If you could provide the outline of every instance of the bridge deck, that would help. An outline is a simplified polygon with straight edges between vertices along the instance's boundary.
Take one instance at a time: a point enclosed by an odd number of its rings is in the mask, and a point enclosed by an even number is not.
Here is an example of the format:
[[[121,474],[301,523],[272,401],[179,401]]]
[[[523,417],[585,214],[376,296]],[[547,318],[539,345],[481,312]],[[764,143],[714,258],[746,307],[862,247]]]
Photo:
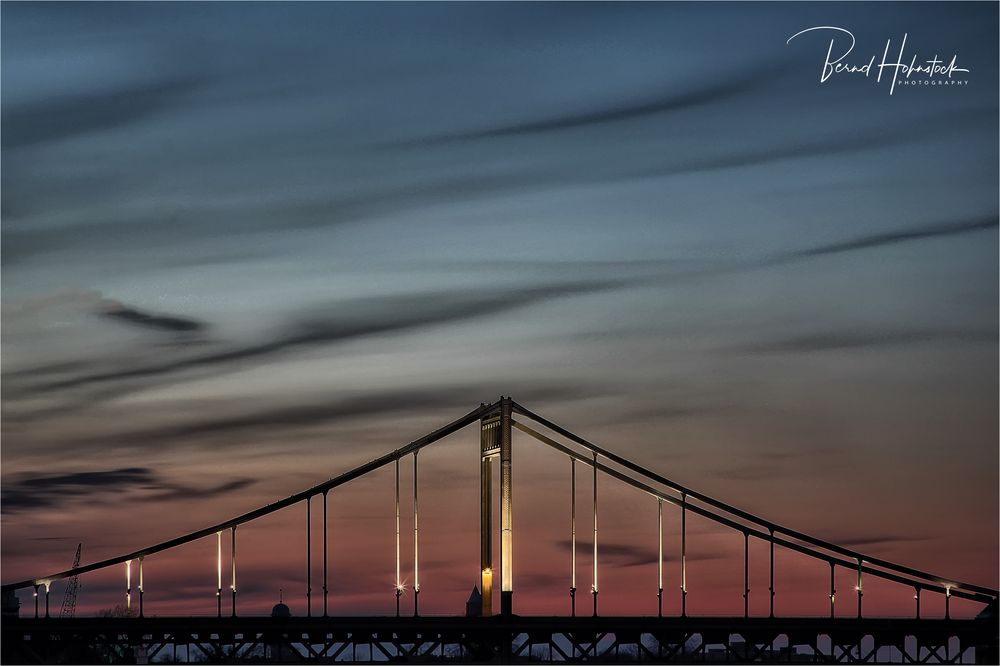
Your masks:
[[[162,659],[180,650],[183,658],[213,662],[441,662],[522,662],[531,661],[680,663],[722,661],[736,662],[865,663],[992,663],[997,659],[997,623],[993,620],[885,618],[643,617],[511,617],[479,618],[455,617],[194,617],[5,619],[3,623],[3,663],[48,662],[111,662]]]

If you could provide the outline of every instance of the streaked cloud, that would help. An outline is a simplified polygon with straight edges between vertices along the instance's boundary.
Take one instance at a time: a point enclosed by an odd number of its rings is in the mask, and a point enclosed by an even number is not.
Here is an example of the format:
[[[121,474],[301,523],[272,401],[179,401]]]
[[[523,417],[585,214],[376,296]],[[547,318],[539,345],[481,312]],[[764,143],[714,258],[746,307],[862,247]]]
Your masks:
[[[658,563],[659,553],[655,547],[644,547],[625,543],[610,541],[599,541],[598,549],[600,561],[607,564],[628,567],[645,565]],[[709,561],[724,558],[724,553],[691,550],[686,557],[688,561]],[[584,539],[578,539],[576,543],[577,552],[581,554],[592,552],[592,542]],[[572,551],[572,542],[568,540],[560,540],[555,543],[560,550],[568,552]],[[664,562],[678,560],[677,554],[669,551],[664,554]]]
[[[100,131],[123,127],[147,119],[172,107],[179,106],[186,95],[202,87],[206,83],[198,78],[155,81],[121,88],[50,98],[22,104],[5,105],[2,117],[4,130],[2,144],[5,149],[24,148]]]
[[[521,136],[597,126],[651,117],[678,111],[684,111],[734,99],[751,92],[758,92],[768,81],[773,80],[774,72],[763,74],[766,67],[760,66],[724,79],[673,90],[652,98],[578,113],[574,113],[486,129],[428,137],[414,141],[415,145],[443,143],[458,141]]]
[[[756,343],[749,343],[733,348],[733,351],[756,353],[777,353],[818,352],[851,349],[882,348],[925,343],[996,343],[998,338],[996,331],[984,330],[950,330],[946,329],[932,330],[888,330],[824,332]]]
[[[109,319],[125,322],[140,327],[169,332],[196,332],[204,330],[206,327],[204,323],[193,319],[171,315],[151,313],[117,303],[109,303],[100,311],[101,315]]]
[[[375,392],[346,398],[333,396],[313,403],[274,407],[253,405],[232,415],[197,421],[179,421],[163,427],[117,433],[110,431],[88,441],[74,440],[73,445],[96,449],[102,446],[129,446],[140,449],[172,444],[176,446],[196,446],[202,438],[213,437],[217,446],[238,447],[246,443],[239,436],[242,432],[257,436],[274,431],[289,433],[318,425],[339,423],[356,419],[388,419],[423,413],[449,413],[460,414],[474,407],[477,402],[495,400],[495,388],[486,382],[481,384],[472,383],[438,388],[426,388],[419,391],[404,390]],[[599,390],[565,384],[526,383],[518,387],[518,395],[527,402],[566,401],[602,395]]]
[[[239,479],[225,482],[215,486],[197,487],[166,481],[160,473],[148,467],[130,467],[106,470],[37,474],[28,473],[9,476],[4,479],[2,495],[3,513],[14,513],[56,507],[69,510],[68,504],[76,500],[85,500],[90,503],[97,502],[116,496],[127,496],[132,501],[164,501],[180,499],[205,499],[243,488],[253,483],[251,479]]]
[[[598,293],[621,288],[629,283],[621,280],[567,282],[533,286],[516,289],[484,291],[444,291],[435,293],[376,297],[360,302],[332,305],[330,309],[343,309],[343,318],[316,316],[293,323],[275,338],[248,345],[232,347],[161,363],[73,377],[41,385],[40,390],[49,391],[136,378],[145,378],[198,368],[259,360],[298,348],[328,345],[374,336],[397,333],[458,322],[502,313],[557,298]]]
[[[951,222],[946,222],[884,232],[848,239],[844,241],[824,244],[806,248],[772,258],[768,263],[780,263],[800,259],[852,252],[876,248],[914,241],[930,240],[996,229],[1000,223],[1000,218],[995,214]]]

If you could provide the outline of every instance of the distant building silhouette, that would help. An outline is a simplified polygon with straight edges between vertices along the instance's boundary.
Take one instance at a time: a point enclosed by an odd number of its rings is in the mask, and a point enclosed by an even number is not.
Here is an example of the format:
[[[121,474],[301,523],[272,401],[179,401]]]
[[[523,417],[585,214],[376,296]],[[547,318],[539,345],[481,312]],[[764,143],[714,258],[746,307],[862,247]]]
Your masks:
[[[268,662],[289,663],[300,660],[301,656],[292,648],[288,641],[289,637],[288,633],[282,633],[280,638],[276,637],[270,642],[265,645],[264,661]],[[273,606],[271,613],[271,618],[283,619],[292,617],[290,609],[287,605],[283,603],[283,591],[279,589],[279,602]]]
[[[466,609],[465,613],[466,617],[480,617],[482,613],[482,597],[480,592],[478,586],[474,586],[467,602],[466,603]]]
[[[279,602],[273,606],[271,613],[271,618],[290,618],[292,615],[288,606],[283,603],[282,591],[279,589]]]

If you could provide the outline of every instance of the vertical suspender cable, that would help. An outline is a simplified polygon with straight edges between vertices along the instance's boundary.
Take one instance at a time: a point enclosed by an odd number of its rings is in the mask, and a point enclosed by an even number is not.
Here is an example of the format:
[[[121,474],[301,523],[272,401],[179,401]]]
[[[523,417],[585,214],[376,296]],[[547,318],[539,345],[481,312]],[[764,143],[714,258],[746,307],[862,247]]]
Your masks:
[[[770,596],[769,617],[774,618],[774,600],[775,596],[774,579],[774,532],[771,528],[769,541],[770,547],[770,554],[769,558],[770,562],[769,569],[769,592]]]
[[[307,537],[306,541],[307,567],[307,617],[311,617],[311,531],[311,496],[306,498],[307,514],[306,527]]]
[[[593,615],[597,617],[598,575],[598,482],[597,455],[595,451],[593,455],[594,464],[593,469],[593,591]]]
[[[830,617],[835,618],[835,564],[830,561],[830,592],[829,596],[830,602]]]
[[[686,582],[686,494],[682,492],[681,501],[681,602],[681,613],[682,617],[686,617],[686,599],[687,595]]]
[[[138,557],[139,571],[139,617],[144,617],[143,600],[144,587],[143,568],[143,556]]]
[[[221,608],[222,604],[221,600],[222,578],[222,561],[221,530],[217,534],[217,593],[218,617],[221,617]]]
[[[328,491],[324,489],[323,496],[323,615],[325,618],[328,614],[328,536],[327,532],[328,528]]]
[[[749,532],[744,532],[744,613],[744,617],[749,617],[749,595],[750,591],[749,584]]]
[[[858,560],[857,581],[856,589],[857,593],[857,616],[859,620],[862,616],[862,599],[863,595],[862,586],[862,566],[863,560],[859,558]]]
[[[417,452],[413,452],[413,512],[414,546],[414,616],[419,615],[418,598],[420,589],[419,584],[419,543],[418,520],[418,485]]]
[[[236,570],[236,524],[231,527],[231,581],[232,603],[232,616],[236,618],[237,612]],[[141,580],[141,560],[140,562],[140,582]],[[141,588],[140,590],[140,601],[141,599]]]
[[[396,616],[400,616],[400,597],[402,593],[400,561],[400,514],[399,491],[399,459],[395,459],[395,489],[394,493],[395,513],[395,585],[396,607]]]
[[[663,533],[662,514],[663,502],[661,498],[657,498],[658,504],[658,589],[657,593],[658,617],[662,617],[663,570]]]
[[[571,585],[570,589],[571,603],[571,615],[575,617],[576,605],[575,607],[576,577],[577,570],[576,563],[576,473],[575,469],[576,459],[571,457],[571,559]]]

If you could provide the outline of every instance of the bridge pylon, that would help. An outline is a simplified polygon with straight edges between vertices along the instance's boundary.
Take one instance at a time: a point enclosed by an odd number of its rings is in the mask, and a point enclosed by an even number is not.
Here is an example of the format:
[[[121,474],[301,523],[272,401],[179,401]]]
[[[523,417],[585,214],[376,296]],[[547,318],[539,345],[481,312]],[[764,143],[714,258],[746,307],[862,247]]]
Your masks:
[[[512,544],[512,398],[502,397],[496,405],[497,409],[483,416],[481,423],[481,564],[482,614],[486,616],[492,615],[493,582],[495,570],[493,560],[493,478],[492,459],[499,458],[500,486],[500,612],[501,616],[512,616],[512,571],[513,567]]]

